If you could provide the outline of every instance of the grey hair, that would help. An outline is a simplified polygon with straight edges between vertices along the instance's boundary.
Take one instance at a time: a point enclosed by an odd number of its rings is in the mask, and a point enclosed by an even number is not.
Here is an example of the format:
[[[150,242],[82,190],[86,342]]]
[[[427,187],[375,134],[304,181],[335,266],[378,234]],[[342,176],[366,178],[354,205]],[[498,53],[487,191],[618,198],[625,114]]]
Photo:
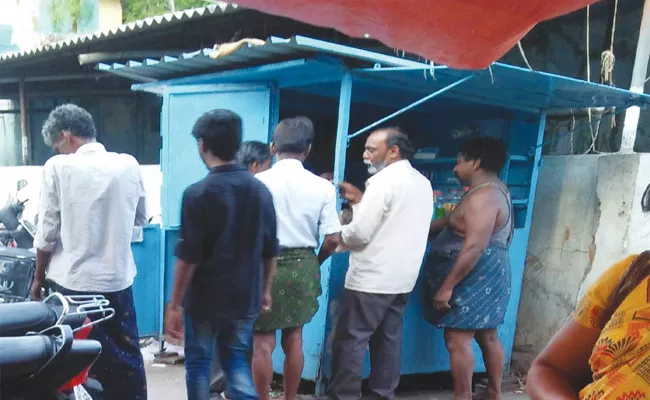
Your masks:
[[[312,143],[314,136],[314,126],[312,121],[308,118],[303,116],[292,118],[286,118],[279,122],[274,131],[273,137],[273,141],[278,153],[292,153],[299,154],[308,151]]]
[[[407,160],[411,160],[415,154],[415,150],[411,142],[408,134],[402,128],[398,127],[389,127],[380,129],[388,133],[386,141],[387,147],[390,148],[394,146],[397,146],[400,152],[401,159]]]
[[[249,167],[255,162],[262,164],[271,159],[271,155],[269,145],[258,141],[245,141],[241,146],[235,157],[237,162],[246,166]]]
[[[90,139],[94,139],[97,135],[92,116],[85,109],[73,104],[65,104],[57,107],[50,113],[43,125],[41,133],[46,144],[50,146],[59,139],[63,131],[68,131],[75,136]]]

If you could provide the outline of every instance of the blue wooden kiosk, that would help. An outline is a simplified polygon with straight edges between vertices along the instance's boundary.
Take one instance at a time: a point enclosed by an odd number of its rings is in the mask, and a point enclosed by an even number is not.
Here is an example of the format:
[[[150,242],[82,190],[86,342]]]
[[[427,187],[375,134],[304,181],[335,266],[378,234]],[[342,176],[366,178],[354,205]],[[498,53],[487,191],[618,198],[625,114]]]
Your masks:
[[[346,179],[361,186],[366,177],[361,159],[365,134],[382,123],[398,124],[406,127],[418,147],[438,147],[440,156],[432,160],[415,162],[418,168],[431,178],[434,189],[446,190],[457,186],[451,171],[459,145],[468,135],[479,134],[499,137],[507,142],[510,156],[502,175],[511,190],[516,208],[516,230],[511,250],[512,268],[512,293],[505,322],[499,331],[509,361],[511,355],[543,140],[547,110],[565,110],[589,107],[614,107],[618,110],[649,104],[648,96],[568,78],[497,63],[483,71],[463,71],[302,37],[288,39],[270,38],[262,46],[246,46],[228,55],[214,59],[210,58],[211,49],[154,60],[136,60],[121,64],[100,64],[97,69],[143,82],[132,88],[163,96],[161,124],[162,209],[158,277],[141,271],[136,280],[136,296],[153,296],[144,289],[158,286],[159,303],[152,308],[138,312],[158,313],[156,320],[161,327],[163,304],[169,297],[174,263],[173,250],[178,234],[181,197],[185,187],[207,174],[189,130],[204,111],[224,107],[237,112],[243,118],[245,139],[268,142],[273,128],[280,117],[299,114],[307,115],[315,121],[318,136],[313,151],[328,164],[336,182]],[[330,373],[332,334],[337,317],[339,299],[347,266],[347,254],[338,254],[323,266],[320,310],[305,330],[305,358],[304,379],[325,383]],[[409,301],[404,324],[402,374],[416,374],[446,371],[450,366],[441,331],[429,325],[422,316],[419,284]],[[282,355],[279,349],[273,358],[276,371],[282,372]],[[477,346],[477,371],[485,370]]]

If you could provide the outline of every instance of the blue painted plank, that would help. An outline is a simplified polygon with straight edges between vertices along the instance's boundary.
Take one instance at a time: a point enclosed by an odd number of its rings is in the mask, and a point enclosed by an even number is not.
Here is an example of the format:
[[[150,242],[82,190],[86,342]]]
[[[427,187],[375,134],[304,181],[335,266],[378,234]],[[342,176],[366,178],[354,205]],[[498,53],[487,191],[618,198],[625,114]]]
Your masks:
[[[385,55],[380,53],[324,41],[301,36],[296,36],[291,40],[302,48],[311,49],[317,51],[366,61],[374,63],[382,63],[389,66],[402,67],[419,67],[426,64],[419,62],[413,61],[403,58]]]
[[[167,229],[165,232],[165,249],[164,288],[163,297],[165,305],[170,301],[173,288],[175,266],[177,259],[174,253],[175,247],[179,238],[179,229]]]
[[[298,66],[305,66],[307,61],[303,59],[299,59],[289,61],[253,67],[228,71],[192,76],[183,77],[164,81],[141,84],[133,86],[133,90],[140,91],[146,91],[152,87],[161,86],[193,85],[197,84],[214,83],[225,81],[229,78],[241,76],[246,78],[243,80],[250,82],[252,77],[257,74],[271,72],[281,71],[288,68],[292,68]]]
[[[513,197],[522,196],[526,198],[518,201],[514,201],[516,224],[521,227],[513,239],[510,250],[511,258],[511,295],[507,310],[504,324],[499,331],[505,353],[506,367],[508,367],[511,359],[516,328],[518,308],[520,300],[530,230],[538,169],[537,165],[541,157],[541,146],[540,151],[535,153],[535,158],[531,160],[534,168],[526,167],[522,169],[518,166],[512,169],[510,177],[531,182],[530,186],[513,189]],[[543,113],[531,122],[530,115],[518,115],[518,120],[512,121],[509,128],[517,134],[510,135],[510,140],[508,144],[510,152],[521,152],[534,146],[542,140],[545,123],[545,114]]]
[[[255,86],[256,90],[246,91],[243,85],[239,91],[211,91],[186,94],[180,92],[169,94],[169,105],[167,109],[167,118],[169,126],[168,137],[163,144],[167,146],[168,152],[167,161],[163,160],[163,192],[165,196],[163,212],[166,227],[180,225],[180,206],[183,193],[186,187],[202,178],[207,174],[207,170],[200,157],[198,151],[197,142],[190,133],[195,122],[204,112],[218,108],[222,108],[232,110],[242,118],[244,140],[260,140],[264,142],[268,140],[270,113],[270,89]]]
[[[339,82],[345,68],[328,62],[301,59],[230,71],[178,78],[165,81],[133,85],[132,90],[150,92],[164,86],[175,86],[234,83],[272,82],[281,88],[302,86],[324,82]]]
[[[160,288],[160,280],[159,271],[161,270],[158,257],[160,248],[159,239],[160,228],[152,225],[145,228],[143,234],[143,241],[140,243],[135,243],[131,246],[137,269],[137,274],[134,281],[133,288],[134,300],[136,309],[138,329],[140,336],[154,336],[158,334],[160,304],[158,295]]]

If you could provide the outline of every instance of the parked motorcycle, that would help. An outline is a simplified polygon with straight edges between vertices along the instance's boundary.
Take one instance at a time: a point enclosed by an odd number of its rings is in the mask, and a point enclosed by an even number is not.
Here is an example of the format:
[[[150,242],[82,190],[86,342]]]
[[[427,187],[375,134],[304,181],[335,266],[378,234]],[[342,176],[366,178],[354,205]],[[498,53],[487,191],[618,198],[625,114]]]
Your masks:
[[[21,179],[17,184],[16,194],[10,198],[5,207],[0,209],[0,258],[0,303],[7,303],[22,302],[28,300],[29,292],[35,271],[36,255],[32,250],[35,233],[35,226],[21,217],[28,199],[20,200],[19,193],[27,185],[27,181]]]
[[[3,400],[102,400],[102,385],[86,375],[101,353],[101,343],[87,339],[93,326],[113,317],[115,313],[107,299],[100,295],[80,296],[64,296],[59,293],[53,293],[42,302],[21,302],[10,304],[0,304],[0,388]]]
[[[0,247],[9,247],[29,249],[33,248],[33,241],[36,229],[35,225],[22,217],[25,206],[28,199],[20,200],[19,195],[20,191],[28,184],[26,180],[21,180],[17,182],[16,193],[0,211],[0,223],[4,228],[0,230]]]
[[[36,266],[36,254],[26,249],[14,248],[9,247],[5,248],[0,248],[0,304],[7,303],[23,302],[28,301]]]

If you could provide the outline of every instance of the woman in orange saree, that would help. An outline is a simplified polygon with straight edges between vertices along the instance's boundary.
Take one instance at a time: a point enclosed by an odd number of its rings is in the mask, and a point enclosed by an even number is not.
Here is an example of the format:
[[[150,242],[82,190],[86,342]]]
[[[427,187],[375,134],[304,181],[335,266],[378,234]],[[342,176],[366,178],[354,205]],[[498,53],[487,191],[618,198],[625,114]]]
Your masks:
[[[533,400],[564,399],[597,400],[633,400],[650,399],[650,250],[635,256],[631,256],[610,267],[589,289],[579,304],[571,319],[554,337],[534,362],[529,373],[527,383],[528,393]]]

